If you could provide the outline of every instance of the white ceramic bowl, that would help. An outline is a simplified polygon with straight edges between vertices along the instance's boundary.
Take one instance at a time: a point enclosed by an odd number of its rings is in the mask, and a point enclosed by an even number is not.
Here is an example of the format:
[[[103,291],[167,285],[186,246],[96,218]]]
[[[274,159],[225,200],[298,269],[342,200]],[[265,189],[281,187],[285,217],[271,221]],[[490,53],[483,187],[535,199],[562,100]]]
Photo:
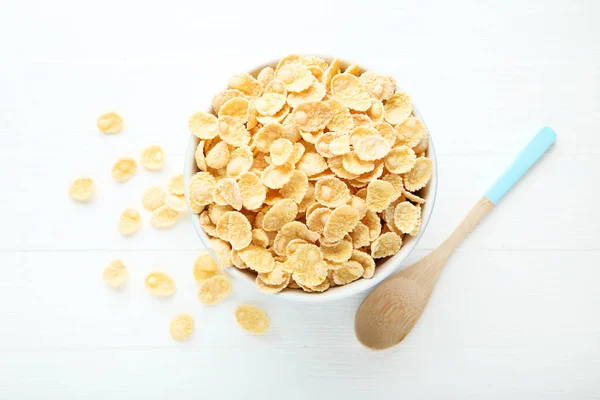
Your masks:
[[[278,299],[317,303],[351,296],[370,289],[393,273],[400,270],[403,262],[409,255],[425,232],[434,207],[437,190],[437,160],[432,139],[430,134],[427,155],[433,162],[433,171],[431,179],[426,188],[419,193],[427,200],[422,209],[422,220],[419,234],[415,237],[404,236],[403,245],[397,254],[383,261],[378,261],[374,276],[370,279],[360,279],[347,285],[334,287],[322,293],[308,293],[301,290],[287,289],[277,294],[271,295]],[[194,152],[200,140],[191,134],[185,159],[184,174],[185,187],[187,187],[190,179],[199,170],[196,166]],[[255,274],[247,270],[240,270],[232,266],[226,270],[240,282],[255,287]],[[200,226],[199,216],[189,211],[194,226],[203,245],[212,253],[209,247],[209,238]],[[273,61],[248,71],[255,76],[263,68],[268,66],[275,67],[278,61]],[[211,100],[214,93],[207,93],[207,112],[212,112]],[[421,115],[415,107],[413,113],[425,124]],[[328,62],[332,62],[333,58],[320,56]],[[343,69],[352,63],[342,62]],[[376,70],[381,73],[385,70]]]

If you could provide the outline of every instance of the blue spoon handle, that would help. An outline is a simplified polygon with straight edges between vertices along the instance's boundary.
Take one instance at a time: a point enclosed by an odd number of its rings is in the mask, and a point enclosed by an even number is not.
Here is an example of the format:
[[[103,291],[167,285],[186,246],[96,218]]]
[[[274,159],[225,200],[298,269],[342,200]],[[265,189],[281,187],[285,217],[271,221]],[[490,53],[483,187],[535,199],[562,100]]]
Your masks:
[[[516,158],[512,164],[486,193],[485,195],[492,203],[496,204],[508,191],[530,168],[548,149],[556,141],[556,134],[550,127],[544,127],[538,133],[529,143]]]

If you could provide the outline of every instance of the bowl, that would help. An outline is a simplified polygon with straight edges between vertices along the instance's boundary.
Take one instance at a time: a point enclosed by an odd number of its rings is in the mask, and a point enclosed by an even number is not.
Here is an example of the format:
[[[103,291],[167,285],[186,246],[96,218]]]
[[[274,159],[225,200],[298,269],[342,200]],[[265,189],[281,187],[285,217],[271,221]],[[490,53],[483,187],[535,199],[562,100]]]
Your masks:
[[[313,303],[323,302],[352,296],[371,289],[393,273],[402,269],[404,260],[409,256],[425,232],[434,208],[437,190],[437,160],[433,142],[428,129],[425,130],[429,133],[429,147],[425,154],[431,159],[433,164],[433,170],[431,178],[427,186],[418,194],[426,200],[422,208],[422,220],[419,234],[413,237],[406,235],[403,239],[403,244],[399,252],[393,256],[378,262],[374,275],[371,279],[360,279],[347,285],[333,287],[322,293],[309,293],[302,290],[288,289],[276,294],[269,295],[279,299]],[[183,173],[186,189],[192,176],[199,171],[195,162],[195,151],[200,139],[190,134]],[[240,270],[233,266],[225,270],[242,284],[251,285],[256,289],[255,280],[256,274],[247,270]],[[189,212],[193,225],[204,247],[216,258],[209,246],[209,238],[200,225],[199,215]],[[247,71],[254,76],[262,69],[269,66],[274,68],[277,64],[277,60],[262,65]],[[212,93],[208,93],[206,111],[212,113]],[[414,114],[426,125],[422,116],[413,104]],[[330,63],[334,58],[325,56],[318,56]],[[341,61],[342,70],[352,63]],[[384,70],[377,69],[378,72],[384,72]],[[365,71],[361,66],[361,72]]]

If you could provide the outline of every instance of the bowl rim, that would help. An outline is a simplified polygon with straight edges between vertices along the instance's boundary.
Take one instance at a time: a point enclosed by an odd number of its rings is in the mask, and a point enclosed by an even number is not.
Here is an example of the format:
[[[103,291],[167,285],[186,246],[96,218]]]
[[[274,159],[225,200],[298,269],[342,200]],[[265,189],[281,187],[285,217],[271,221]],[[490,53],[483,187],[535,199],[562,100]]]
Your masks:
[[[360,279],[347,285],[334,287],[322,293],[311,293],[300,290],[287,290],[274,294],[269,294],[268,296],[289,301],[312,303],[324,302],[342,299],[372,289],[383,280],[407,267],[402,265],[418,244],[426,230],[435,207],[438,185],[438,170],[437,157],[432,137],[421,114],[413,102],[413,111],[415,115],[424,125],[429,137],[429,145],[426,156],[431,159],[433,164],[432,176],[427,186],[426,200],[422,213],[420,232],[416,237],[411,237],[409,243],[404,243],[399,252],[379,265],[378,265],[372,278],[368,279]],[[196,168],[195,159],[195,154],[198,138],[190,133],[183,168],[184,185],[187,188]],[[189,207],[188,193],[186,189],[185,194],[189,217],[195,230],[203,245],[213,258],[218,259],[209,245],[209,238],[200,225],[199,215],[192,212]],[[245,272],[232,266],[223,269],[237,280],[249,284],[260,294],[267,295],[256,289],[255,279],[251,277]],[[251,74],[266,67],[273,67],[278,63],[278,59],[249,70]],[[333,57],[317,55],[328,62],[333,61]],[[208,107],[208,112],[212,113],[212,102]],[[348,65],[352,64],[340,58],[341,62]]]

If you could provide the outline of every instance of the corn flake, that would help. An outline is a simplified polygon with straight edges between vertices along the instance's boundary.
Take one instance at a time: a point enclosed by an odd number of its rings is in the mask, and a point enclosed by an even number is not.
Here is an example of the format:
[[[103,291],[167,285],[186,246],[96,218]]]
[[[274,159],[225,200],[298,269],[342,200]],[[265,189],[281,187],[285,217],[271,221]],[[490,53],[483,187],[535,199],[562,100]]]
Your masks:
[[[225,276],[218,275],[207,279],[203,281],[199,288],[198,297],[203,304],[212,305],[220,302],[226,298],[230,294],[231,290],[231,285],[229,281]]]
[[[305,240],[308,242],[314,243],[320,237],[319,233],[311,231],[302,223],[298,221],[293,221],[283,226],[276,236],[273,242],[273,249],[277,255],[281,256],[286,255],[286,247],[290,241],[297,238]]]
[[[350,136],[350,143],[353,147],[356,154],[362,161],[371,161],[381,159],[387,155],[391,148],[390,144],[375,128],[356,127],[352,132]]]
[[[309,183],[308,182],[308,178],[305,172],[300,170],[294,170],[291,178],[279,191],[282,196],[286,198],[291,199],[300,205],[308,190]]]
[[[167,205],[163,205],[152,212],[151,219],[151,226],[157,229],[166,229],[174,226],[177,222],[178,217],[179,213],[171,208]]]
[[[318,247],[312,244],[300,244],[292,255],[287,258],[283,265],[284,270],[292,273],[293,279],[301,285],[310,286],[316,286],[323,282],[327,277],[327,264],[323,260],[323,253]]]
[[[228,144],[224,141],[218,143],[211,149],[210,149],[206,155],[206,164],[210,167],[215,169],[219,169],[227,166],[230,159],[231,153]]]
[[[268,247],[270,243],[270,239],[268,235],[263,229],[259,228],[254,228],[256,229],[252,229],[252,239],[251,243],[256,246],[266,248]]]
[[[121,260],[113,260],[103,271],[103,278],[106,283],[111,287],[116,289],[123,286],[127,280],[128,275],[126,267]]]
[[[282,94],[274,93],[265,93],[258,99],[254,103],[255,106],[258,113],[264,116],[272,116],[282,109],[286,102],[286,96]]]
[[[286,163],[289,159],[292,154],[293,150],[293,143],[289,140],[284,138],[280,138],[271,143],[270,149],[270,156],[272,164],[276,166],[280,166]]]
[[[265,334],[269,327],[269,321],[265,312],[257,307],[245,304],[246,305],[240,305],[235,311],[236,322],[246,331],[252,334],[260,335]]]
[[[175,316],[171,321],[169,327],[169,332],[172,338],[177,341],[183,341],[187,340],[193,331],[194,325],[193,317],[191,315],[182,313]]]
[[[228,82],[228,86],[232,89],[236,89],[251,97],[257,97],[261,95],[263,91],[263,86],[253,77],[247,73],[240,73],[234,75],[230,78]]]
[[[342,73],[334,76],[331,81],[331,92],[334,98],[340,102],[343,105],[351,109],[358,111],[365,111],[371,107],[371,96],[356,76],[350,74]]]
[[[338,156],[327,159],[328,166],[333,173],[340,178],[350,180],[355,179],[361,174],[355,174],[350,172],[346,170],[343,164],[343,160],[342,156]]]
[[[291,199],[283,199],[274,204],[269,211],[267,211],[264,217],[262,225],[265,231],[277,231],[286,224],[295,220],[298,210],[297,204]]]
[[[350,191],[345,183],[339,179],[334,177],[327,178],[323,178],[316,182],[315,187],[315,197],[318,203],[331,208],[335,208],[345,204],[350,200]]]
[[[266,196],[266,188],[258,177],[253,172],[247,172],[240,175],[238,181],[242,199],[242,203],[245,208],[249,210],[254,210],[259,208],[264,203]]]
[[[176,288],[174,280],[166,274],[161,272],[152,272],[146,277],[145,281],[145,285],[148,291],[152,294],[161,297],[168,297],[174,294],[176,290]]]
[[[101,115],[97,120],[97,126],[100,131],[106,134],[115,134],[121,132],[123,125],[123,120],[121,116],[113,112],[109,112],[111,113],[106,113]]]
[[[391,98],[396,89],[396,82],[393,77],[376,73],[371,71],[367,71],[360,75],[359,80],[370,94],[375,98],[379,100],[387,100]]]
[[[376,264],[373,258],[368,253],[361,251],[357,250],[353,250],[352,255],[350,259],[357,262],[361,264],[364,270],[362,278],[370,279],[374,275]]]
[[[183,195],[185,192],[183,175],[182,174],[178,174],[170,179],[167,185],[167,188],[170,193],[176,195]]]
[[[86,202],[90,200],[93,196],[95,192],[95,184],[92,178],[78,178],[73,181],[70,186],[69,191],[69,196],[73,199],[80,202]]]
[[[351,241],[347,240],[342,240],[338,242],[333,244],[321,243],[320,249],[323,253],[324,259],[334,262],[344,262],[350,259],[352,254],[353,246]]]
[[[263,184],[267,187],[271,189],[281,189],[284,185],[290,181],[294,173],[294,165],[289,163],[280,166],[276,166],[272,165],[264,169],[261,174],[261,180]]]
[[[358,211],[349,205],[343,205],[336,208],[329,217],[324,228],[324,237],[328,240],[335,242],[343,239],[345,235],[352,231],[358,222]]]
[[[353,248],[359,248],[367,246],[371,243],[369,229],[366,225],[359,221],[352,232],[350,232],[350,236],[352,240]]]
[[[135,160],[131,158],[119,158],[115,163],[112,168],[111,174],[114,179],[119,182],[124,182],[128,180],[134,176],[136,172],[137,168],[137,164]]]
[[[372,122],[371,118],[367,115],[360,113],[352,113],[353,123],[355,127],[372,128],[373,123]]]
[[[408,172],[403,175],[404,187],[409,191],[413,192],[421,189],[426,186],[430,179],[433,171],[433,163],[430,158],[422,157],[418,157],[412,169]]]
[[[384,161],[386,169],[390,172],[397,174],[406,173],[412,169],[416,161],[416,157],[413,150],[407,146],[404,145],[393,148],[387,155]]]
[[[272,93],[281,94],[285,96],[287,96],[287,90],[286,90],[284,82],[278,79],[274,79],[268,83],[265,88],[265,93]]]
[[[390,203],[394,200],[394,189],[391,183],[381,180],[374,180],[369,183],[367,187],[367,196],[366,200],[367,206],[370,211],[376,212],[380,212],[387,208]]]
[[[318,208],[309,214],[306,219],[307,227],[312,231],[320,233],[318,234],[323,234],[326,223],[333,211],[327,208]]]
[[[412,106],[411,99],[406,93],[402,92],[397,92],[389,98],[384,105],[384,119],[389,123],[393,125],[399,124],[406,120],[412,113]]]
[[[212,139],[219,134],[219,129],[217,119],[214,115],[208,113],[202,112],[197,112],[191,116],[188,122],[188,126],[191,133],[195,136],[201,139]]]
[[[397,234],[393,232],[387,232],[380,235],[376,240],[371,243],[371,254],[373,258],[381,258],[391,256],[397,253],[400,249],[402,245],[402,238]]]
[[[367,161],[363,160],[354,152],[350,152],[342,156],[342,163],[343,169],[355,175],[354,178],[356,178],[362,174],[367,173],[374,170],[375,166],[374,161]]]
[[[271,67],[265,67],[259,72],[257,76],[257,80],[261,83],[262,86],[265,86],[273,80],[275,76],[275,72],[273,68]]]
[[[298,163],[296,164],[296,168],[306,173],[308,177],[321,173],[327,169],[328,165],[324,158],[316,152],[305,152],[302,156]]]
[[[285,131],[284,126],[277,122],[274,122],[263,125],[265,126],[261,127],[254,137],[253,142],[258,150],[264,153],[269,153],[271,145],[278,139],[285,137]]]
[[[239,119],[242,123],[246,123],[248,120],[248,111],[250,102],[247,98],[243,97],[235,97],[226,101],[221,107],[218,112],[218,117],[220,121],[224,116],[228,116],[233,117]]]
[[[243,201],[242,197],[241,190],[238,183],[232,178],[223,178],[218,181],[215,185],[212,193],[213,201],[218,204],[223,206],[228,205],[232,206],[234,209],[239,210],[242,208]]]
[[[222,106],[229,100],[236,97],[243,97],[246,95],[239,90],[233,89],[227,89],[218,93],[213,97],[212,102],[213,109],[216,115]]]
[[[251,269],[259,273],[267,273],[272,271],[275,267],[275,261],[270,251],[262,247],[257,246],[252,244],[241,250],[238,250],[238,253],[242,261]]]
[[[132,235],[138,231],[141,225],[141,217],[139,213],[134,209],[126,209],[121,215],[119,221],[118,229],[120,234],[124,236],[128,236]]]
[[[232,265],[230,256],[231,252],[231,247],[229,243],[218,238],[214,237],[209,239],[209,245],[217,257],[220,267],[229,267]]]
[[[301,92],[309,88],[315,80],[314,75],[304,66],[297,64],[290,64],[279,68],[276,73],[276,78],[282,81],[289,92]]]
[[[192,176],[189,183],[188,192],[191,201],[199,206],[207,205],[212,202],[212,194],[217,181],[212,174],[208,172],[198,172]]]
[[[247,145],[250,140],[250,134],[243,121],[235,117],[229,116],[221,116],[218,121],[218,131],[221,139],[226,143],[236,147]]]
[[[142,203],[144,208],[149,211],[153,211],[165,204],[166,193],[164,189],[159,186],[152,186],[144,192],[142,199]]]
[[[308,132],[313,132],[322,131],[332,119],[332,113],[329,103],[321,101],[310,101],[299,104],[292,112],[292,117],[297,126],[303,131]]]
[[[350,283],[356,280],[362,276],[364,272],[364,268],[358,261],[348,260],[343,263],[341,267],[334,270],[333,273],[333,278],[334,282],[338,285],[345,285]]]
[[[195,281],[199,284],[208,279],[212,277],[217,275],[219,270],[219,265],[212,257],[208,252],[204,251],[197,257],[194,263],[193,272],[194,277]]]
[[[292,92],[288,94],[287,99],[287,103],[290,107],[294,108],[298,107],[301,103],[306,102],[312,102],[321,101],[325,97],[326,91],[325,85],[322,82],[314,81],[309,88],[301,92],[296,93]]]
[[[325,86],[325,87],[329,89],[331,84],[331,81],[335,75],[339,74],[341,72],[340,67],[340,63],[339,59],[334,59],[327,69],[325,71],[322,78],[322,81]]]
[[[143,167],[149,170],[155,171],[161,169],[164,165],[165,156],[164,151],[161,147],[156,145],[152,145],[143,150],[141,154],[141,163]]]

